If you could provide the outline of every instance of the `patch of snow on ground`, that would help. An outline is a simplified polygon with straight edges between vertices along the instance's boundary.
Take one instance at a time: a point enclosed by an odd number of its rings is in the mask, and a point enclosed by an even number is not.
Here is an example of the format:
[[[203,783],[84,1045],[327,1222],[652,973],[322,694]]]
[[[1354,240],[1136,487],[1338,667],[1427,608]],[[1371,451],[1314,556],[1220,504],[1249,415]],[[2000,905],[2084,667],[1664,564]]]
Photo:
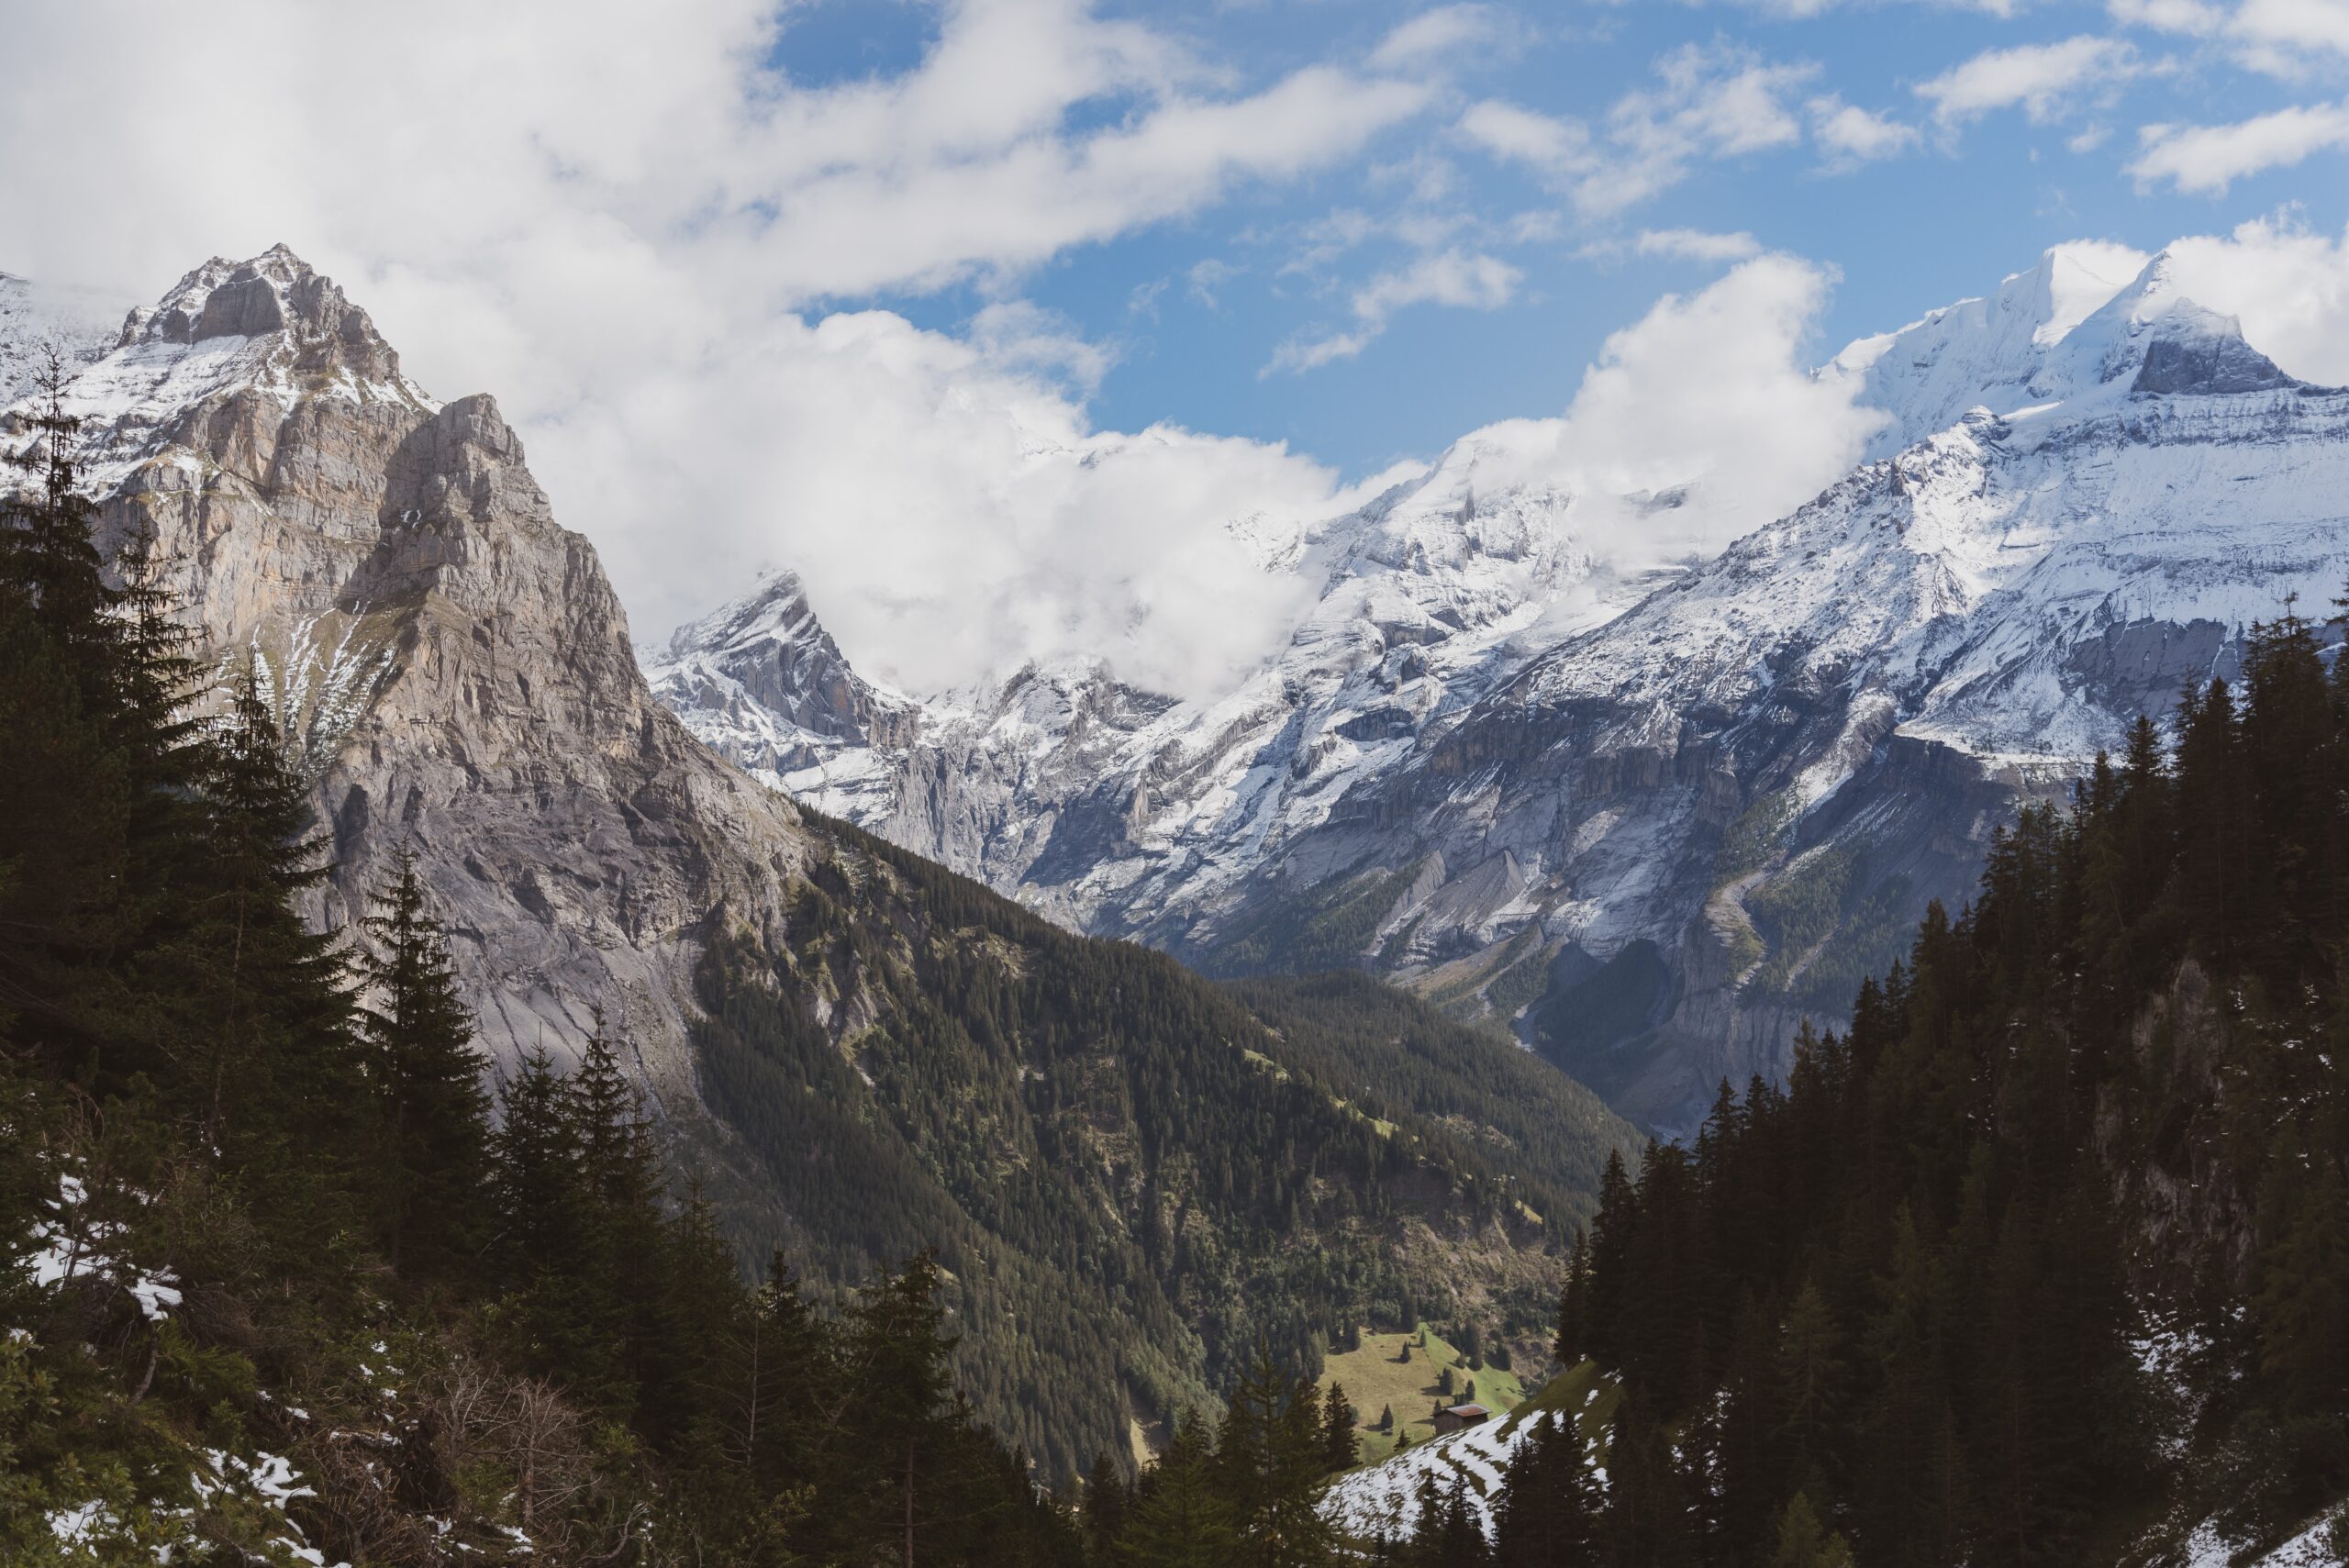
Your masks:
[[[1423,1480],[1432,1478],[1438,1490],[1447,1495],[1456,1483],[1464,1482],[1470,1508],[1488,1536],[1493,1529],[1492,1511],[1512,1456],[1540,1421],[1576,1418],[1559,1412],[1532,1412],[1524,1418],[1495,1418],[1411,1447],[1378,1463],[1337,1477],[1323,1494],[1319,1511],[1340,1532],[1357,1540],[1408,1538],[1418,1528],[1418,1493]]]

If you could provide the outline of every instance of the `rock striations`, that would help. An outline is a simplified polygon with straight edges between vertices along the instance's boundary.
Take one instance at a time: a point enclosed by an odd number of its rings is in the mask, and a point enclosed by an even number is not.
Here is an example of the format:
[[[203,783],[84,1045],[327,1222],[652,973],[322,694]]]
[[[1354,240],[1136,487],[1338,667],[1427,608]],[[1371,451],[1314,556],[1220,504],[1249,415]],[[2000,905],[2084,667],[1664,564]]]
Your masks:
[[[1889,962],[1928,898],[1965,898],[1991,832],[2022,795],[2061,789],[2140,712],[2166,713],[2187,679],[2230,673],[2250,621],[2327,605],[2349,573],[2349,394],[2299,384],[2176,287],[2167,260],[2087,245],[2058,249],[1995,293],[1850,348],[1825,370],[1884,419],[1867,462],[1808,505],[1665,581],[1621,582],[1577,533],[1578,497],[1484,476],[1524,468],[1467,443],[1411,485],[1266,552],[1267,569],[1318,573],[1323,595],[1277,658],[1219,702],[1179,705],[1119,687],[1105,670],[1027,672],[1000,688],[897,707],[896,740],[798,745],[756,730],[772,717],[694,703],[667,671],[770,657],[755,637],[719,650],[688,628],[662,665],[661,687],[699,733],[802,797],[972,873],[1079,929],[1139,936],[1213,970],[1370,966],[1464,1010],[1492,1012],[1634,1116],[1670,1131],[1692,1126],[1720,1079],[1782,1072],[1801,1019],[1837,1020],[1861,976]]]
[[[335,840],[334,921],[357,915],[399,846],[413,846],[451,926],[485,1040],[502,1063],[540,1045],[563,1060],[583,1045],[599,1006],[642,1043],[645,1081],[662,1098],[692,1093],[683,1026],[702,928],[719,908],[752,924],[776,918],[779,884],[807,853],[797,810],[712,758],[650,694],[633,661],[622,608],[586,540],[561,528],[490,397],[437,404],[402,374],[396,355],[340,289],[281,247],[241,265],[216,260],[190,273],[154,307],[133,312],[115,348],[72,380],[66,407],[83,420],[86,473],[113,542],[149,533],[156,572],[220,660],[258,651],[298,729],[339,690],[348,734],[317,735],[320,808]]]

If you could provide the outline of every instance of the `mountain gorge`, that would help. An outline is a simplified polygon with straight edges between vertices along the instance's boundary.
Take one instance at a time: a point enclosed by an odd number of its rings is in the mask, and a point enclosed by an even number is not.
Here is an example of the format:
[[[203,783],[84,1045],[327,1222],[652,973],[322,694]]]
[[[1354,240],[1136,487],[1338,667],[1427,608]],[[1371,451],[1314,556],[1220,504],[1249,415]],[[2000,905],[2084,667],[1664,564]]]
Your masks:
[[[1887,964],[1926,903],[1968,895],[1994,827],[2070,782],[2142,712],[2167,712],[2188,681],[2234,672],[2251,623],[2332,597],[2348,575],[2349,395],[2299,383],[2179,290],[2167,261],[2083,245],[2057,249],[1994,293],[1849,349],[1820,371],[1881,418],[1867,461],[1811,502],[1685,571],[1619,576],[1582,520],[1592,501],[1668,511],[1687,494],[1594,498],[1480,474],[1522,475],[1504,426],[1352,516],[1264,548],[1265,570],[1303,573],[1323,589],[1284,651],[1223,699],[1181,703],[1124,687],[1100,664],[1024,670],[998,686],[918,700],[858,680],[787,573],[678,636],[651,666],[655,690],[707,741],[770,782],[993,884],[1071,927],[1139,938],[1219,973],[1364,967],[1466,1016],[1496,1018],[1634,1118],[1668,1132],[1692,1130],[1720,1080],[1783,1075],[1801,1019],[1842,1020],[1857,981]]]
[[[539,1052],[561,1069],[607,1037],[660,1119],[674,1166],[703,1179],[723,1229],[746,1257],[782,1246],[828,1299],[921,1248],[934,1246],[963,1340],[959,1367],[980,1413],[1059,1479],[1211,1396],[1258,1337],[1298,1356],[1367,1318],[1454,1311],[1520,1334],[1541,1322],[1562,1265],[1561,1240],[1592,1208],[1600,1164],[1631,1132],[1575,1084],[1527,1068],[1508,1043],[1427,1015],[1291,1044],[1275,1022],[1158,954],[1069,934],[965,881],[771,791],[706,747],[653,696],[636,664],[620,604],[586,539],[562,528],[492,399],[433,400],[340,287],[281,247],[246,262],[208,261],[106,338],[64,338],[59,408],[79,423],[79,460],[106,548],[132,547],[136,579],[187,622],[207,669],[253,674],[305,787],[329,873],[306,897],[314,927],[349,934],[410,852],[498,1081],[510,1086]],[[818,660],[758,690],[802,732],[886,740],[902,709]],[[1442,1038],[1398,1074],[1391,1040]],[[17,415],[11,447],[38,446],[39,428]]]

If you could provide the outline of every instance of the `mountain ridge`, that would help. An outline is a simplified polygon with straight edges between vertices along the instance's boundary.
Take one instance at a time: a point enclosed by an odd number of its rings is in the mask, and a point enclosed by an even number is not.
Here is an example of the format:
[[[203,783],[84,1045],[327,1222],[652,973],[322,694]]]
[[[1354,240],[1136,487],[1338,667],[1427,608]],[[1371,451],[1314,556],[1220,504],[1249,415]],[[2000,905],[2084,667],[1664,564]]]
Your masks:
[[[1023,706],[1020,684],[936,702],[907,744],[839,748],[774,782],[983,878],[1075,928],[1141,937],[1216,972],[1339,961],[1457,994],[1464,966],[1486,968],[1462,1005],[1510,1018],[1525,1040],[1610,1088],[1620,1109],[1670,1131],[1693,1125],[1719,1075],[1781,1074],[1799,1019],[1837,1020],[1859,975],[1890,954],[1863,946],[1858,917],[1898,929],[1932,897],[1963,899],[1994,823],[2074,776],[2141,711],[2165,711],[2187,674],[2229,669],[2249,623],[2349,578],[2338,536],[2343,395],[2288,378],[2223,318],[2183,297],[2169,259],[2098,246],[2060,248],[1995,292],[1843,351],[1820,375],[1856,379],[1885,426],[1862,465],[1805,506],[1663,580],[1615,580],[1573,533],[1580,498],[1541,488],[1478,489],[1483,450],[1461,450],[1352,517],[1308,532],[1330,568],[1321,599],[1280,656],[1219,701]],[[1565,1026],[1581,988],[1612,967],[1624,1033]],[[741,757],[723,717],[679,703],[704,739]],[[1725,873],[1740,826],[1761,857]],[[1549,969],[1531,1000],[1517,999],[1534,952]],[[1483,995],[1508,972],[1508,1008]]]

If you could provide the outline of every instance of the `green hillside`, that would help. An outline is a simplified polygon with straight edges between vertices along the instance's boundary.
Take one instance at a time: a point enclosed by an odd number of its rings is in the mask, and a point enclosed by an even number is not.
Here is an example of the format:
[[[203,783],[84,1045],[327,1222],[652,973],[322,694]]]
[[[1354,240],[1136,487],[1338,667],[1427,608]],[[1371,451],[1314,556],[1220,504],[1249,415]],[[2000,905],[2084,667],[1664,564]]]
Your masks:
[[[1530,1200],[1546,1219],[1567,1230],[1585,1222],[1609,1151],[1634,1152],[1644,1140],[1591,1090],[1528,1052],[1497,1024],[1460,1022],[1424,1000],[1355,971],[1337,971],[1298,978],[1262,977],[1230,984],[1231,993],[1285,1042],[1287,1058],[1303,1064],[1374,1117],[1432,1123],[1524,1176]]]
[[[1394,1330],[1428,1316],[1521,1335],[1549,1322],[1573,1227],[1593,1210],[1599,1171],[1631,1131],[1578,1087],[1497,1035],[1465,1029],[1359,975],[1221,988],[1142,947],[1073,937],[994,893],[849,826],[810,817],[831,846],[796,889],[786,932],[711,932],[696,1041],[730,1229],[749,1250],[781,1240],[823,1289],[863,1277],[882,1261],[935,1244],[961,1323],[960,1370],[980,1412],[1056,1477],[1081,1473],[1097,1452],[1129,1453],[1134,1422],[1161,1430],[1178,1413],[1210,1407],[1260,1337],[1290,1363],[1310,1366],[1349,1323]]]
[[[1341,1385],[1359,1415],[1358,1451],[1363,1463],[1375,1463],[1394,1452],[1400,1438],[1416,1444],[1435,1435],[1431,1416],[1434,1404],[1480,1403],[1497,1413],[1513,1410],[1527,1399],[1526,1388],[1515,1373],[1486,1365],[1471,1371],[1465,1354],[1423,1322],[1410,1332],[1364,1332],[1358,1349],[1330,1351],[1318,1386]],[[1390,1408],[1395,1416],[1392,1430],[1380,1428],[1382,1414]],[[1453,1392],[1442,1392],[1442,1373],[1452,1373]]]

